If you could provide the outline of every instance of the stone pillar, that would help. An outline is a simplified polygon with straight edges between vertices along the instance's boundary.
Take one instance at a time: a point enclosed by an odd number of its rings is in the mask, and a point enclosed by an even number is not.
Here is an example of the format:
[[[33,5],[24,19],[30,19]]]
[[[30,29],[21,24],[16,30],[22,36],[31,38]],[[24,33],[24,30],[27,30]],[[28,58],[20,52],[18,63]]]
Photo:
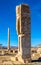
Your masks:
[[[10,48],[10,28],[8,28],[8,51]]]
[[[25,4],[23,4],[16,7],[16,30],[17,30],[17,34],[18,34],[18,54],[19,56],[18,57],[21,62],[21,59],[23,60],[23,62],[27,63],[27,62],[31,62],[31,34],[30,33],[31,33],[31,23],[30,23],[30,10],[29,10],[29,6]],[[20,58],[22,58],[20,59]]]

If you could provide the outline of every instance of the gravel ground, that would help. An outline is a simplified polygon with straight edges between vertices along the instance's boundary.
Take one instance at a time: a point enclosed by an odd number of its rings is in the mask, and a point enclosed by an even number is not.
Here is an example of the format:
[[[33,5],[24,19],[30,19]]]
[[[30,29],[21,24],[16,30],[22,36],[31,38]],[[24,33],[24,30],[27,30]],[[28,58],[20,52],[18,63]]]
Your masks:
[[[1,63],[0,65],[41,65],[41,62],[33,62],[35,63],[23,64],[16,64],[18,63],[14,64],[6,64],[8,63],[4,64]]]

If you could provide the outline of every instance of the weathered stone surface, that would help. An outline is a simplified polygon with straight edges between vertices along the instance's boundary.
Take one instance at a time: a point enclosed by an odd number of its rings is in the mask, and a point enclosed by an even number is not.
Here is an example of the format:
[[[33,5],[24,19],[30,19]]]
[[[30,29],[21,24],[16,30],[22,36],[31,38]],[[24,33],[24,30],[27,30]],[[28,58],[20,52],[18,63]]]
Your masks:
[[[18,34],[18,55],[19,55],[19,58],[21,62],[21,59],[26,63],[27,63],[27,60],[29,62],[31,61],[31,35],[30,35],[30,27],[32,27],[30,26],[31,24],[30,24],[30,10],[29,10],[29,6],[28,5],[23,4],[16,7],[16,29]],[[20,59],[20,58],[22,58]]]

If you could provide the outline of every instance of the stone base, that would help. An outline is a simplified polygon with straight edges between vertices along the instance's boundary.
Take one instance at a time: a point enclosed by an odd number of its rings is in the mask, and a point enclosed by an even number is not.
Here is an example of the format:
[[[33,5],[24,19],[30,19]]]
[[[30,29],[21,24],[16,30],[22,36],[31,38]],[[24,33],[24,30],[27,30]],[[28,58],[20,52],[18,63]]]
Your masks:
[[[15,61],[18,61],[22,63],[22,64],[26,64],[31,63],[31,58],[26,59],[22,59],[21,55],[17,54],[15,57]]]

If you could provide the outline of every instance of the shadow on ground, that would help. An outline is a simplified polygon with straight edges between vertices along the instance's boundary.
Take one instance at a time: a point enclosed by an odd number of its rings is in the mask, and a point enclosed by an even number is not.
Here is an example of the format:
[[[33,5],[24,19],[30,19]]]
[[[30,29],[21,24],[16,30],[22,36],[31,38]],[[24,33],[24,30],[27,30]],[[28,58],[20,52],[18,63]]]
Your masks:
[[[41,57],[37,60],[32,60],[32,62],[41,62]]]

